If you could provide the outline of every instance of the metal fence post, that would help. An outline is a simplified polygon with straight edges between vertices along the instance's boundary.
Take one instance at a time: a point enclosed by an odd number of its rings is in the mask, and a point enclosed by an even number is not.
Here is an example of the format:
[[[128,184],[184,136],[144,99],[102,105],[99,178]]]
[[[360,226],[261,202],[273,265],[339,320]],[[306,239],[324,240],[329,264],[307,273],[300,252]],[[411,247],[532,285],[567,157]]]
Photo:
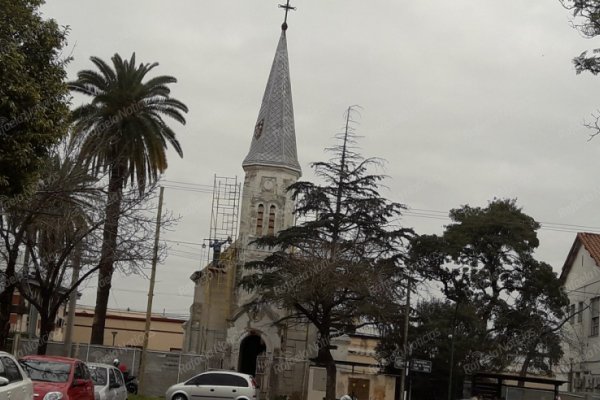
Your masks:
[[[138,349],[134,348],[133,349],[133,354],[131,370],[131,374],[134,375],[135,373],[135,369],[136,351]]]
[[[180,380],[180,372],[182,356],[182,355],[181,351],[179,354],[178,365],[177,378],[177,382],[181,381]]]

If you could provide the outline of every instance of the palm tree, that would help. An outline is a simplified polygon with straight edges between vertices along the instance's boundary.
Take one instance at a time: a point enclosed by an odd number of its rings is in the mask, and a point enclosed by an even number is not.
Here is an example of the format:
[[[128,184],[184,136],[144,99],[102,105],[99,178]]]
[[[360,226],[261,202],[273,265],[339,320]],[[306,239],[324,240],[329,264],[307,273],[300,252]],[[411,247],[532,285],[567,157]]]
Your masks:
[[[135,52],[129,60],[124,60],[116,53],[112,58],[112,67],[100,58],[90,57],[97,70],[84,70],[79,72],[77,80],[70,83],[71,90],[91,96],[91,102],[74,109],[74,139],[80,147],[80,153],[83,160],[94,174],[108,173],[108,197],[105,209],[105,221],[99,271],[96,306],[91,338],[91,344],[103,344],[106,313],[110,291],[116,250],[120,211],[124,188],[129,184],[137,187],[141,196],[147,184],[157,180],[159,175],[167,168],[166,150],[169,144],[182,156],[182,149],[173,131],[162,118],[169,117],[180,123],[186,124],[182,113],[187,113],[188,109],[182,102],[170,97],[170,91],[167,85],[177,81],[172,76],[159,76],[143,81],[146,76],[158,63],[135,65]]]

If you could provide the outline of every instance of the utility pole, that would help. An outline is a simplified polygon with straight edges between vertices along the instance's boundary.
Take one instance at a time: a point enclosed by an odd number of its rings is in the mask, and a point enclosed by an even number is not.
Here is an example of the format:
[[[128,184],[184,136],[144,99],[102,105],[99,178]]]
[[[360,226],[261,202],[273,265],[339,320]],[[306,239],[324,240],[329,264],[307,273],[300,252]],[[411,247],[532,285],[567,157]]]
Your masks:
[[[411,279],[407,277],[407,289],[405,310],[404,333],[403,343],[404,351],[404,369],[401,377],[400,386],[400,400],[406,400],[405,394],[405,390],[406,378],[409,372],[409,366],[408,331],[409,327],[410,305]]]
[[[79,278],[81,260],[82,252],[81,243],[78,243],[75,249],[72,267],[73,269],[71,283],[71,287],[73,289],[69,296],[68,309],[67,321],[64,344],[65,349],[64,350],[66,357],[72,357],[72,343],[77,296],[77,288],[75,285]]]
[[[152,304],[153,298],[157,264],[161,222],[164,187],[160,186],[160,190],[156,226],[154,249],[150,281],[146,314],[146,318],[141,357],[139,373],[138,372],[139,380],[139,390],[142,395],[145,393],[145,379],[146,359],[149,335],[151,320]]]
[[[450,357],[449,371],[448,386],[448,400],[452,400],[453,396],[452,389],[453,391],[453,379],[454,357],[454,347],[456,331],[456,322],[458,309],[459,305],[458,299],[456,302],[453,319],[452,328],[451,340]]]

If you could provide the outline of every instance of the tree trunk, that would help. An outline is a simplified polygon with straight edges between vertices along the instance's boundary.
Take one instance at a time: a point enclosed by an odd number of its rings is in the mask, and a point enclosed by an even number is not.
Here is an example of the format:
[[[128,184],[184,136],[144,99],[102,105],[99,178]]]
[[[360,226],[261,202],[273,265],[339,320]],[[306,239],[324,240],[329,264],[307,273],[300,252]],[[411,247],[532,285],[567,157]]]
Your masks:
[[[326,400],[336,400],[336,376],[337,370],[334,360],[330,364],[326,365],[326,397],[325,395]]]
[[[96,303],[91,335],[91,344],[103,344],[104,338],[105,322],[110,291],[117,243],[118,228],[122,199],[122,185],[123,181],[122,174],[123,169],[113,165],[111,169],[108,192],[108,199],[105,211],[106,220],[104,225],[103,238],[99,268]]]
[[[10,351],[7,345],[7,341],[10,331],[10,318],[12,306],[12,299],[14,291],[15,279],[15,271],[16,257],[18,253],[15,254],[9,253],[9,261],[5,271],[4,272],[4,280],[0,295],[0,350],[6,351]]]
[[[45,355],[47,351],[47,347],[50,335],[55,328],[54,317],[52,318],[48,315],[43,315],[47,313],[43,312],[39,314],[41,315],[40,322],[40,335],[38,340],[37,353],[39,355]]]
[[[535,351],[537,347],[539,341],[535,341],[532,346],[530,350],[531,351],[528,351],[526,355],[519,374],[520,377],[526,377],[528,372],[529,366],[535,354]],[[524,387],[525,382],[521,380],[518,384],[518,387]]]
[[[318,359],[319,363],[325,366],[326,372],[326,391],[325,400],[336,400],[336,376],[337,370],[336,365],[330,350],[330,339],[329,334],[321,334],[318,353]]]
[[[7,346],[7,340],[9,336],[10,328],[10,317],[12,305],[12,300],[14,289],[11,285],[10,287],[4,289],[0,295],[0,350],[10,352],[10,350]]]
[[[528,370],[531,359],[530,355],[528,354],[525,359],[522,365],[519,375],[521,377],[526,377],[527,375],[527,370]],[[525,381],[519,381],[518,383],[518,387],[524,387],[525,385]]]

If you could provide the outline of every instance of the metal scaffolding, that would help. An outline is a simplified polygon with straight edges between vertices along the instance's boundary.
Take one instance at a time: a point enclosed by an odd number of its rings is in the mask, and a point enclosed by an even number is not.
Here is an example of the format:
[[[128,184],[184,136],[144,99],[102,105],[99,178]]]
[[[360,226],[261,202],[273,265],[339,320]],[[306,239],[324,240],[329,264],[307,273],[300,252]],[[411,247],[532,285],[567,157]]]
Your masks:
[[[209,263],[216,257],[218,258],[219,254],[224,252],[228,246],[236,240],[238,232],[239,220],[239,211],[241,192],[241,183],[239,183],[237,177],[223,177],[215,175],[214,180],[213,189],[212,208],[210,222],[209,245],[212,251],[206,251],[207,263]]]

